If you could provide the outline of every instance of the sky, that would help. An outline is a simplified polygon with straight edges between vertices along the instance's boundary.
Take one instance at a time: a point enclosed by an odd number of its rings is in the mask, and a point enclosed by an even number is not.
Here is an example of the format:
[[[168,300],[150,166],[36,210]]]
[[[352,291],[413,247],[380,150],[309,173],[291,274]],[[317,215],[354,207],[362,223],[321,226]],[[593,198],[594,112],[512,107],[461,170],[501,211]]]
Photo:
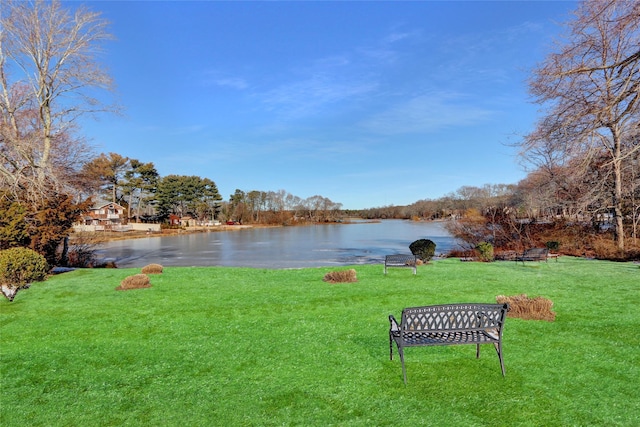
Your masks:
[[[348,210],[408,204],[421,200],[440,198],[462,187],[489,184],[515,184],[526,176],[513,145],[533,129],[540,115],[539,106],[533,103],[526,84],[533,68],[546,58],[578,3],[574,1],[228,1],[92,1],[83,3],[109,21],[112,35],[99,59],[117,83],[113,99],[121,105],[124,113],[103,115],[83,122],[82,132],[99,154],[113,152],[145,162],[153,162],[160,175],[195,175],[213,180],[225,201],[236,191],[285,191],[303,199],[320,194]]]

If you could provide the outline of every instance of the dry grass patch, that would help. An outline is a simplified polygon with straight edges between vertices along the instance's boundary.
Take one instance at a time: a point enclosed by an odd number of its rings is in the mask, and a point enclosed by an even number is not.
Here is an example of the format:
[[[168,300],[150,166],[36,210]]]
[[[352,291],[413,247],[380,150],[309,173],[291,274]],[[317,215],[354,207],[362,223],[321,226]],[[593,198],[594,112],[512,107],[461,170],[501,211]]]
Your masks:
[[[498,295],[496,298],[497,303],[501,304],[505,303],[509,303],[509,309],[507,313],[507,317],[515,317],[527,320],[541,320],[554,321],[556,315],[552,310],[553,303],[551,300],[541,297],[530,298],[525,294],[519,294],[521,295],[511,296]]]
[[[117,290],[128,290],[146,288],[152,287],[151,286],[149,277],[145,274],[137,274],[130,276],[126,277],[116,289]]]
[[[159,264],[151,264],[144,266],[141,271],[144,274],[161,274],[163,271],[163,266]]]
[[[342,283],[357,282],[356,269],[348,269],[350,270],[345,270],[329,272],[324,276],[323,281],[330,283]]]

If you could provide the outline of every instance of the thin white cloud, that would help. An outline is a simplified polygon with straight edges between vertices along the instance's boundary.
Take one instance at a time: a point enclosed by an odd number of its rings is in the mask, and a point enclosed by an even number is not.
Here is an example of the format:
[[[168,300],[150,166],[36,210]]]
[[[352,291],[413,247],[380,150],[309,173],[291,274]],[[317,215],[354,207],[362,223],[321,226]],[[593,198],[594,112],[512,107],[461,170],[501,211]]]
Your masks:
[[[384,135],[433,132],[445,128],[455,126],[470,126],[484,121],[491,117],[494,112],[484,108],[473,106],[469,102],[465,102],[461,97],[455,94],[441,93],[432,93],[414,97],[404,102],[400,103],[361,122],[360,126],[370,132]]]
[[[364,57],[377,62],[386,64],[390,64],[396,61],[397,57],[397,52],[393,49],[383,46],[377,46],[375,47],[364,47],[359,49],[359,53]]]
[[[154,133],[162,133],[166,135],[185,135],[197,133],[205,129],[208,126],[201,124],[196,124],[185,126],[172,128],[161,125],[147,125],[139,127],[139,130],[143,132]]]
[[[401,43],[413,41],[421,37],[422,32],[419,30],[403,31],[391,30],[387,35],[383,36],[378,43],[368,46],[361,47],[357,50],[365,58],[378,62],[378,64],[391,64],[396,61],[403,47]]]
[[[413,30],[409,31],[391,31],[388,35],[383,38],[383,43],[387,44],[391,44],[407,39],[411,39],[422,36],[422,31],[418,30]]]
[[[213,83],[219,86],[228,87],[235,89],[242,90],[247,89],[249,86],[245,80],[241,78],[219,78],[213,80]]]
[[[503,28],[494,29],[490,29],[480,32],[474,32],[451,36],[448,40],[444,40],[445,45],[462,57],[467,56],[477,57],[496,50],[505,51],[505,49],[518,49],[523,39],[534,36],[540,36],[544,34],[544,25],[534,22],[524,22],[519,24]]]
[[[344,67],[350,65],[352,61],[349,55],[343,54],[339,54],[337,55],[329,56],[317,59],[314,63],[313,67],[315,68],[320,67],[324,69],[329,68],[339,68]]]
[[[317,74],[309,78],[281,85],[260,95],[263,103],[268,110],[293,118],[297,118],[317,113],[327,107],[351,98],[369,93],[375,90],[378,85],[375,81],[342,79],[337,76]]]
[[[173,135],[185,135],[197,133],[203,130],[208,126],[204,125],[196,124],[198,125],[191,125],[183,127],[176,128],[169,132]]]
[[[298,118],[316,114],[339,103],[361,98],[374,93],[380,88],[379,75],[381,66],[392,64],[397,58],[396,47],[406,40],[413,39],[420,35],[420,31],[398,31],[394,29],[380,38],[378,42],[370,45],[357,47],[349,51],[326,56],[310,61],[308,67],[294,70],[298,74],[304,74],[304,78],[284,83],[279,86],[258,95],[268,110],[292,118]]]
[[[230,76],[225,73],[218,70],[207,70],[202,72],[202,74],[200,78],[201,82],[204,86],[213,86],[226,87],[239,90],[244,90],[249,88],[249,84],[244,78],[237,76]]]

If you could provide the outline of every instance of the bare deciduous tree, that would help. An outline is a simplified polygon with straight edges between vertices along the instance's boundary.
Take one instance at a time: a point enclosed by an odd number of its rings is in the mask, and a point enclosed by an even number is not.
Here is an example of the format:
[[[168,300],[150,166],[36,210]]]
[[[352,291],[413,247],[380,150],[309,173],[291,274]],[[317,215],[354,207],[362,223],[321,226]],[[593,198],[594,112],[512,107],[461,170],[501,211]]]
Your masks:
[[[615,238],[619,249],[624,251],[624,230],[622,202],[623,194],[622,166],[625,159],[640,149],[636,139],[629,143],[640,127],[640,2],[624,0],[583,1],[576,12],[575,19],[568,23],[568,33],[565,42],[558,46],[558,51],[549,55],[534,71],[530,83],[530,90],[538,102],[546,107],[544,116],[540,121],[536,130],[527,136],[522,143],[523,154],[545,159],[551,167],[558,166],[554,162],[582,158],[585,168],[604,153],[608,160],[601,165],[611,171],[603,174],[610,177],[611,207],[614,216]]]
[[[67,170],[88,151],[83,141],[72,137],[77,118],[92,112],[112,110],[91,96],[93,90],[97,88],[111,89],[112,80],[97,61],[101,43],[111,37],[106,31],[107,23],[99,15],[79,5],[74,12],[63,8],[59,0],[47,1],[36,0],[32,1],[3,1],[0,16],[0,184],[18,193],[41,197],[49,191],[62,191],[69,183]]]

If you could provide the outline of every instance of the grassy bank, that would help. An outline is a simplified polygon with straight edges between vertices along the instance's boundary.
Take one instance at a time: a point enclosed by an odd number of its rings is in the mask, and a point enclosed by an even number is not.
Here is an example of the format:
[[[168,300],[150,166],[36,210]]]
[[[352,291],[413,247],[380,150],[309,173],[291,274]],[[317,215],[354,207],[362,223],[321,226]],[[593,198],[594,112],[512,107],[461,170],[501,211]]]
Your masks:
[[[640,269],[634,264],[562,258],[557,262],[517,265],[512,262],[462,263],[452,258],[420,267],[416,277],[407,269],[392,269],[384,277],[381,265],[357,266],[358,283],[329,285],[321,279],[331,269],[271,270],[240,268],[166,268],[164,274],[152,277],[152,288],[121,292],[114,290],[123,278],[140,271],[136,269],[81,270],[57,276],[19,293],[13,304],[0,300],[0,426],[210,426],[332,425],[347,426],[417,425],[505,426],[640,425],[640,402],[636,396],[640,381]],[[555,302],[556,322],[507,319],[503,344],[507,378],[501,376],[498,359],[491,346],[485,346],[478,361],[473,346],[414,348],[406,350],[408,385],[403,385],[400,361],[389,361],[388,315],[408,306],[458,302],[494,302],[496,294],[546,296]]]

